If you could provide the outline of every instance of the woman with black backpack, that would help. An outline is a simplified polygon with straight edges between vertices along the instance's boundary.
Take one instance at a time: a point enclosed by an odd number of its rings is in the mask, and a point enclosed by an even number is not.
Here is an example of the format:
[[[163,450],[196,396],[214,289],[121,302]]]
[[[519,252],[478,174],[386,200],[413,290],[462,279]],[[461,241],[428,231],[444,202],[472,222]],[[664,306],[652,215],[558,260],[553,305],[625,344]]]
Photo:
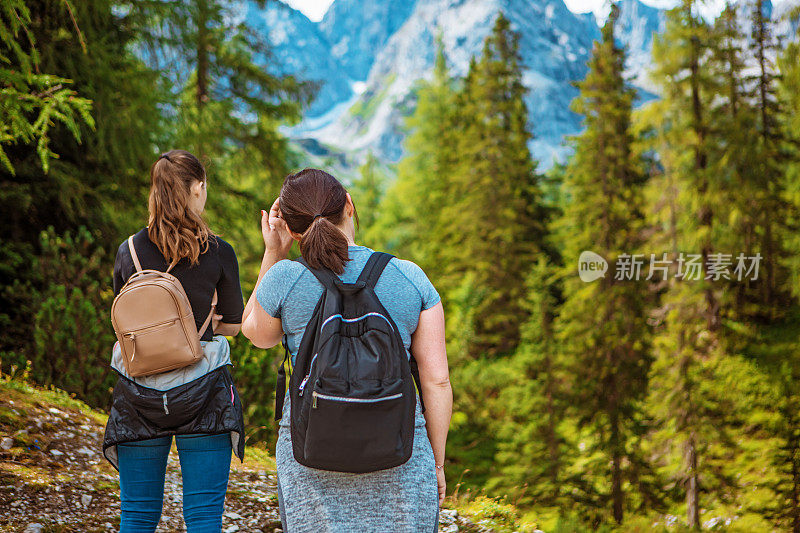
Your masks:
[[[357,214],[351,198],[337,179],[322,170],[307,169],[288,176],[269,213],[262,211],[262,231],[266,247],[256,288],[244,308],[242,331],[257,347],[270,348],[283,340],[290,375],[287,385],[280,370],[275,415],[281,420],[276,451],[279,505],[283,530],[291,533],[307,531],[437,531],[439,507],[445,495],[444,458],[452,404],[444,335],[444,315],[439,295],[423,271],[414,263],[354,243]],[[296,261],[286,260],[293,241],[298,240],[302,257]]]
[[[207,177],[204,167],[194,155],[182,150],[172,150],[159,157],[150,170],[149,224],[120,245],[115,260],[113,282],[116,303],[111,315],[119,341],[114,347],[111,366],[119,373],[102,447],[105,456],[119,471],[121,510],[120,533],[154,533],[162,513],[166,465],[174,435],[183,479],[183,514],[188,533],[220,533],[232,451],[242,460],[244,451],[244,431],[242,406],[230,372],[230,348],[225,335],[234,336],[239,332],[244,305],[239,279],[237,258],[231,245],[212,233],[202,216],[207,196]],[[183,302],[184,317],[167,321],[152,317],[167,313],[172,302]],[[176,360],[188,344],[195,359],[170,364],[170,371],[162,371],[164,360]],[[121,328],[122,321],[146,326]]]

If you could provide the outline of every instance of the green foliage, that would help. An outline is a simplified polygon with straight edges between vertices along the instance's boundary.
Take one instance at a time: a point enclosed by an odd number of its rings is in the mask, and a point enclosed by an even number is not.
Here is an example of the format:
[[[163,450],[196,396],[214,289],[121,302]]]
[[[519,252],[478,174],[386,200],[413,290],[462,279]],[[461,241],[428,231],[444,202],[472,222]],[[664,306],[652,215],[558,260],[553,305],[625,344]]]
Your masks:
[[[552,384],[550,395],[562,394],[573,407],[570,414],[576,417],[581,427],[589,427],[598,437],[589,441],[586,452],[597,453],[597,461],[594,485],[580,481],[571,493],[595,502],[611,501],[614,519],[621,524],[625,512],[645,504],[658,506],[658,497],[636,444],[643,431],[640,403],[646,393],[649,364],[649,329],[643,319],[651,303],[646,284],[617,277],[613,265],[640,250],[643,242],[642,171],[633,149],[631,113],[634,94],[626,85],[623,77],[625,53],[615,42],[614,33],[618,10],[614,5],[602,32],[603,39],[595,44],[586,78],[579,83],[580,95],[573,103],[573,109],[584,117],[585,129],[575,140],[575,153],[566,169],[563,186],[568,198],[562,216],[554,222],[555,233],[562,244],[564,301],[555,320],[555,333],[549,343],[552,360],[555,344],[562,354],[560,374],[566,377],[560,385]],[[585,283],[573,275],[583,250],[590,250],[603,256],[611,265],[606,276],[592,283]],[[549,439],[556,443],[556,429],[561,417],[553,412]],[[552,468],[559,468],[559,464],[551,460]]]
[[[664,195],[655,206],[669,206],[669,223],[650,239],[653,246],[660,245],[671,252],[673,261],[682,253],[701,253],[704,268],[713,249],[715,230],[719,225],[722,183],[712,179],[711,166],[716,154],[718,138],[709,131],[710,110],[719,92],[720,81],[708,74],[709,58],[713,56],[715,36],[710,26],[697,14],[695,3],[688,1],[668,12],[666,32],[654,44],[653,55],[657,73],[666,91],[665,98],[650,110],[656,115],[657,149],[663,158],[665,187],[654,182]],[[712,444],[728,437],[720,417],[723,411],[717,391],[702,388],[704,384],[715,379],[714,372],[724,355],[719,328],[719,303],[722,297],[720,284],[705,280],[680,280],[672,270],[658,309],[653,351],[655,360],[650,374],[649,411],[659,429],[653,435],[659,455],[668,467],[662,474],[673,480],[686,500],[686,522],[696,528],[700,523],[700,480],[718,467]],[[728,486],[730,482],[722,477],[716,488]],[[684,206],[679,211],[673,210],[676,205]]]
[[[143,172],[152,156],[151,140],[162,131],[157,103],[161,95],[156,73],[145,68],[128,49],[133,33],[128,20],[112,11],[110,1],[92,0],[74,4],[62,1],[38,0],[25,3],[26,30],[18,34],[20,46],[30,55],[33,67],[59,78],[74,80],[70,88],[92,102],[91,113],[93,124],[74,123],[79,127],[81,144],[76,143],[74,132],[62,122],[50,119],[47,146],[60,157],[50,160],[47,174],[37,153],[37,141],[19,142],[9,146],[6,151],[15,171],[0,170],[0,199],[4,206],[4,223],[0,229],[2,256],[0,303],[0,323],[6,325],[0,350],[6,353],[3,363],[6,370],[11,362],[24,365],[25,360],[34,358],[36,352],[33,325],[45,297],[75,303],[82,295],[95,302],[95,295],[86,293],[87,287],[80,287],[80,294],[50,286],[52,274],[32,267],[45,252],[40,237],[41,230],[52,226],[51,239],[68,231],[76,238],[81,225],[91,229],[95,247],[108,251],[116,249],[121,231],[132,227],[145,211],[146,188]],[[106,254],[102,267],[97,267],[97,272],[110,272],[113,258]],[[104,392],[93,391],[95,404]]]
[[[365,228],[357,240],[364,245],[375,249],[381,245],[381,239],[373,237],[381,201],[384,195],[383,188],[386,178],[379,167],[380,162],[370,151],[365,162],[359,169],[360,176],[353,184],[350,189],[350,193],[355,205],[360,207],[359,220],[359,229]]]
[[[56,123],[63,125],[76,140],[81,141],[80,120],[90,127],[94,127],[94,120],[90,113],[92,102],[67,86],[71,84],[72,80],[54,75],[44,74],[39,71],[39,57],[34,36],[28,27],[31,23],[31,11],[22,0],[7,0],[0,5],[0,79],[4,80],[0,91],[0,163],[13,175],[15,166],[2,146],[20,144],[34,144],[44,172],[48,171],[50,157],[59,157],[50,147],[50,129]],[[71,4],[65,0],[64,5],[71,11]]]
[[[445,255],[448,247],[443,244],[453,242],[452,222],[444,219],[441,212],[441,206],[453,201],[450,186],[457,154],[454,148],[457,118],[455,107],[454,91],[457,87],[449,74],[441,38],[437,38],[437,53],[433,80],[419,86],[416,112],[407,119],[405,126],[409,133],[404,145],[409,155],[398,164],[397,178],[386,193],[379,210],[381,215],[375,222],[375,228],[370,230],[370,236],[383,242],[395,254],[412,256],[431,279],[440,279]],[[445,301],[448,297],[447,288],[442,286],[439,291]]]
[[[492,498],[481,495],[468,503],[461,511],[468,516],[481,525],[490,526],[493,531],[504,532],[520,531],[518,523],[519,518],[518,513],[515,507],[504,502],[497,498]]]
[[[493,492],[506,495],[519,506],[528,507],[536,504],[540,507],[555,507],[565,502],[564,495],[567,482],[563,466],[570,454],[562,425],[567,407],[563,386],[566,377],[553,329],[553,322],[557,308],[554,267],[542,257],[531,271],[526,281],[527,309],[531,317],[522,327],[521,343],[517,351],[507,364],[506,376],[497,398],[497,453],[495,459],[497,468],[486,487]]]
[[[784,260],[789,272],[788,281],[788,290],[796,297],[800,296],[800,234],[797,230],[800,226],[800,43],[790,43],[779,57],[778,64],[780,75],[778,86],[778,96],[781,106],[780,125],[784,139],[784,148],[787,153],[787,160],[785,178],[784,197],[789,207],[787,214],[787,226],[789,230],[785,234],[786,246],[792,253]]]
[[[243,403],[247,443],[261,442],[267,444],[274,452],[274,446],[277,436],[277,426],[274,420],[275,386],[278,365],[284,356],[281,347],[266,352],[253,346],[247,339],[240,336],[230,340],[232,361],[234,366],[235,383]],[[279,348],[281,353],[276,355]]]
[[[49,148],[60,155],[46,175],[34,159],[36,148],[34,140],[21,140],[7,151],[17,174],[1,174],[0,198],[6,207],[0,274],[2,282],[0,320],[5,332],[0,348],[4,369],[32,360],[31,377],[45,383],[54,382],[96,405],[106,405],[109,395],[108,359],[113,339],[107,318],[113,253],[121,240],[146,222],[147,171],[158,151],[180,146],[205,156],[209,175],[208,217],[212,227],[235,246],[246,290],[264,249],[258,227],[260,210],[270,206],[288,169],[289,157],[286,141],[277,131],[279,123],[295,120],[311,95],[312,85],[288,77],[274,77],[262,65],[271,57],[262,37],[243,26],[230,24],[229,7],[219,2],[133,2],[119,9],[109,0],[91,0],[74,4],[56,0],[25,2],[26,29],[10,39],[31,56],[31,65],[64,80],[76,80],[69,88],[92,102],[91,115],[95,128],[79,127],[81,145],[77,145],[70,127],[50,119]],[[271,437],[274,365],[265,362],[265,353],[241,341],[233,343],[233,356],[242,377],[243,402],[251,408],[247,415],[256,439]],[[68,240],[84,243],[75,231],[82,225],[91,228],[93,243],[74,250],[93,262],[81,283],[67,282],[30,265],[52,265],[52,250]],[[54,228],[41,243],[38,231],[50,224]],[[65,264],[74,270],[82,267],[73,256]],[[82,102],[62,92],[75,106]],[[193,72],[183,80],[177,72]]]
[[[473,60],[456,104],[459,118],[452,169],[446,191],[448,195],[440,210],[440,219],[447,222],[448,233],[435,236],[443,241],[440,260],[445,270],[438,280],[445,293],[458,286],[467,272],[473,272],[475,286],[486,292],[476,306],[474,317],[474,338],[463,356],[474,357],[486,353],[494,356],[511,353],[519,341],[519,325],[525,318],[521,280],[536,254],[542,250],[545,216],[542,206],[536,167],[527,146],[532,137],[528,129],[528,114],[524,99],[527,90],[522,83],[522,67],[519,52],[519,36],[512,31],[508,20],[500,13],[478,61]]]
[[[612,39],[618,11],[613,6],[572,109],[584,118],[585,131],[571,140],[575,155],[541,175],[532,156],[518,39],[502,15],[463,79],[452,78],[439,37],[433,80],[418,85],[416,110],[407,120],[406,156],[394,171],[369,155],[350,189],[361,217],[360,242],[418,262],[443,296],[455,405],[447,453],[450,487],[482,488],[481,497],[454,497],[459,511],[500,532],[534,529],[530,516],[546,531],[687,531],[695,527],[731,531],[800,530],[800,421],[798,417],[800,256],[800,46],[791,43],[779,51],[759,0],[728,6],[712,24],[698,15],[698,1],[684,0],[667,14],[666,33],[653,44],[653,75],[662,97],[633,113],[633,93],[623,75],[624,52]],[[0,355],[4,370],[25,368],[31,379],[63,388],[97,406],[106,406],[114,377],[109,370],[112,253],[123,238],[146,221],[147,170],[158,151],[180,146],[203,156],[209,175],[208,221],[237,250],[245,292],[250,293],[262,252],[258,213],[271,205],[287,172],[303,163],[277,129],[298,119],[314,85],[272,73],[273,58],[264,39],[230,17],[232,6],[220,0],[135,0],[122,6],[111,0],[9,0],[0,7],[0,162],[0,195],[5,217],[0,236]],[[681,253],[761,253],[765,275],[752,282],[666,279],[635,282],[613,279],[614,261],[624,253],[665,253],[674,260]],[[249,442],[274,442],[274,382],[281,349],[260,350],[238,337],[231,342],[235,378],[244,403]],[[584,284],[574,274],[582,250],[597,251],[613,265],[604,279]],[[385,99],[380,91],[351,111],[365,119]],[[745,47],[737,9],[750,15],[753,31]]]
[[[38,260],[37,268],[43,275],[44,290],[38,297],[41,303],[34,319],[33,339],[34,345],[31,376],[36,382],[57,387],[76,394],[92,406],[106,406],[115,377],[108,366],[110,350],[116,340],[110,323],[109,312],[113,296],[110,275],[106,267],[104,250],[98,246],[96,240],[84,227],[75,233],[67,232],[61,237],[50,227],[41,237],[42,254]]]

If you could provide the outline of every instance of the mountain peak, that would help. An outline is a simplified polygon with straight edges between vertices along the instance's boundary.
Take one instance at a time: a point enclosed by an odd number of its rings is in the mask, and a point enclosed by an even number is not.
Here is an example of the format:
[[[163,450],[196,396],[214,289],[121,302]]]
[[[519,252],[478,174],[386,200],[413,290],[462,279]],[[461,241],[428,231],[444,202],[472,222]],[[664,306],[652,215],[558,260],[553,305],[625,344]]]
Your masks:
[[[402,26],[415,8],[416,0],[395,1],[391,0],[334,0],[319,25],[320,31],[325,35],[331,45],[331,54],[342,65],[350,79],[362,81],[366,79],[377,53],[394,33]]]

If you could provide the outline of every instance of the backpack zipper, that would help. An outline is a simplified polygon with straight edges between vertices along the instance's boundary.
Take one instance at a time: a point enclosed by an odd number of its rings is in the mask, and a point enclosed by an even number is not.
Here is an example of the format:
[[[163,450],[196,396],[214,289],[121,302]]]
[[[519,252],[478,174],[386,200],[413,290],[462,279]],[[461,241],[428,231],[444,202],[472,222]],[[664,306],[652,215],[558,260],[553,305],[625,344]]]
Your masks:
[[[320,398],[335,401],[355,403],[373,403],[395,399],[402,397],[402,393],[398,393],[384,397],[367,399],[369,398],[356,398],[340,396],[335,396],[318,393],[317,391],[312,391],[312,408],[317,408],[317,399]]]
[[[302,396],[306,385],[310,377],[311,372],[315,361],[319,353],[316,353],[312,359],[309,368],[308,372],[302,381],[299,386],[299,395]]]
[[[142,328],[133,330],[123,335],[133,339],[135,335],[145,334],[157,329],[162,329],[178,321],[180,319],[173,319]]]
[[[124,337],[128,337],[133,345],[133,349],[130,360],[132,363],[135,358],[136,349],[135,338],[138,335],[147,334],[157,330],[164,329],[177,322],[180,319],[174,319],[129,332],[123,334]]]

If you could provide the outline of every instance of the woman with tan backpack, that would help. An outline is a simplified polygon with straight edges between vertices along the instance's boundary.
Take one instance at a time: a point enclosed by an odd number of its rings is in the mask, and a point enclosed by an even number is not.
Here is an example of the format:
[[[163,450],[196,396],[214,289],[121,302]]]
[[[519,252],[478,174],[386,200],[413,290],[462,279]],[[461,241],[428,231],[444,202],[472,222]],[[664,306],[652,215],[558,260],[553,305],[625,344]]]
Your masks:
[[[154,532],[161,518],[167,460],[174,434],[180,460],[183,483],[183,515],[189,533],[220,532],[232,450],[242,460],[244,449],[243,409],[230,372],[230,349],[225,335],[232,336],[239,333],[244,307],[236,256],[231,245],[212,233],[202,216],[207,196],[207,175],[199,159],[182,149],[163,153],[150,169],[149,224],[121,244],[116,255],[113,280],[115,299],[111,314],[116,336],[111,365],[119,373],[103,444],[104,456],[120,471],[121,533]]]

